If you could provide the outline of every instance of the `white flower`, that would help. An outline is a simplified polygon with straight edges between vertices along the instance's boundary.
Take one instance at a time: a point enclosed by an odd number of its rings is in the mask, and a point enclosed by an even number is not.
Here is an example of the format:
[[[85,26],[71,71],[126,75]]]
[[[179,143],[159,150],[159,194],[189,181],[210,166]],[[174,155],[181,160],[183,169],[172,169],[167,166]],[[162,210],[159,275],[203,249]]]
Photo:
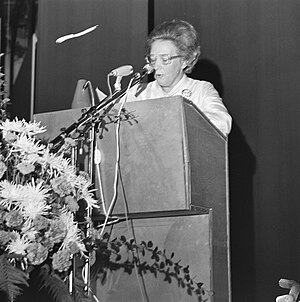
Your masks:
[[[6,137],[7,133],[12,132],[21,133],[25,134],[29,136],[33,136],[39,133],[42,133],[46,131],[46,127],[39,125],[42,123],[38,122],[32,121],[28,123],[24,119],[20,120],[17,119],[19,118],[14,118],[16,119],[12,121],[6,120],[0,124],[0,129],[1,131],[2,129],[4,138]]]
[[[0,182],[0,198],[3,200],[0,200],[0,205],[5,207],[6,208],[10,209],[11,205],[18,202],[22,200],[23,196],[23,190],[22,186],[12,183],[6,180],[4,180]]]
[[[30,121],[28,124],[23,118],[22,123],[23,121],[24,133],[26,133],[28,135],[33,136],[37,134],[44,133],[46,130],[46,126],[42,126],[41,123],[42,122]]]
[[[35,185],[34,180],[30,183],[26,184],[23,188],[23,193],[22,200],[20,206],[22,210],[24,216],[32,220],[33,219],[37,216],[40,215],[46,215],[51,208],[49,204],[48,206],[46,200],[49,196],[48,192],[49,190],[48,189],[44,189],[41,181],[39,184]]]
[[[67,208],[63,209],[61,214],[60,217],[61,221],[63,221],[66,226],[67,232],[62,244],[62,249],[67,249],[70,245],[75,243],[78,247],[81,252],[85,252],[86,251],[85,246],[81,241],[81,237],[80,236],[81,232],[78,228],[78,224],[74,221],[73,214],[70,212],[65,209]]]
[[[27,254],[26,253],[26,249],[30,243],[28,239],[23,236],[22,236],[17,232],[13,231],[14,235],[14,236],[10,243],[8,244],[6,249],[7,249],[9,253],[13,253],[23,255]]]
[[[79,175],[76,179],[76,186],[77,186],[79,190],[78,194],[79,193],[77,198],[80,199],[85,199],[85,200],[87,204],[87,209],[95,208],[99,208],[99,205],[97,205],[98,200],[95,199],[94,196],[93,192],[97,190],[95,189],[93,189],[89,190],[90,187],[92,183],[84,177]]]
[[[95,208],[99,208],[98,201],[94,196],[93,191],[95,191],[95,189],[93,190],[88,190],[86,187],[81,193],[79,196],[80,196],[80,199],[84,199],[86,201],[87,205],[87,209]]]
[[[74,166],[70,165],[70,160],[63,157],[63,155],[56,155],[50,152],[49,149],[46,149],[42,157],[39,158],[39,162],[42,166],[45,171],[47,169],[50,175],[50,177],[59,175],[60,174],[64,174],[69,175],[75,174],[76,169]]]
[[[21,152],[21,154],[38,154],[42,152],[45,148],[45,146],[40,144],[39,142],[34,142],[36,141],[32,138],[27,137],[25,134],[21,134],[17,139],[16,141],[12,143],[12,152]]]
[[[23,131],[23,124],[21,120],[18,120],[18,118],[14,119],[16,120],[11,121],[7,119],[8,120],[3,121],[0,125],[0,129],[1,131],[2,129],[4,138],[6,137],[7,133],[12,132],[22,133]]]

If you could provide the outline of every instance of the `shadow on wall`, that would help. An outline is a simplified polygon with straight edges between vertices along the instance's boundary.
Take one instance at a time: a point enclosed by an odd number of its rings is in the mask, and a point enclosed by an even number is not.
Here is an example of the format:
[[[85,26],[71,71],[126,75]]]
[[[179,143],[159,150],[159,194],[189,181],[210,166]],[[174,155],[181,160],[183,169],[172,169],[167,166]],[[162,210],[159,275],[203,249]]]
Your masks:
[[[200,80],[204,80],[209,82],[213,84],[216,89],[221,97],[223,97],[224,92],[224,88],[223,86],[221,73],[218,67],[215,63],[210,60],[205,58],[206,59],[199,59],[192,72],[189,76],[192,78]]]
[[[232,302],[249,302],[255,301],[255,289],[253,285],[255,280],[255,270],[254,266],[255,262],[254,256],[254,238],[253,195],[253,177],[256,165],[256,160],[240,128],[234,121],[233,116],[233,127],[228,139],[229,159],[229,191],[230,213],[230,232],[231,264],[232,294]],[[222,97],[224,96],[224,90],[221,73],[217,65],[209,59],[200,59],[196,65],[190,77],[211,82]]]

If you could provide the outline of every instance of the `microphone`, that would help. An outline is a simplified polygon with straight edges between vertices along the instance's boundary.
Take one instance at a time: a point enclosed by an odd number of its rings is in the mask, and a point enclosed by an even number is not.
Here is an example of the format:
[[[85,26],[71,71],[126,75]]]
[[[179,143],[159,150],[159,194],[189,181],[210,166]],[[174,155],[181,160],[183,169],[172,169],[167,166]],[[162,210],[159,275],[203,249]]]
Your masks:
[[[154,70],[154,69],[150,64],[146,64],[142,69],[141,73],[142,75],[145,74],[151,74]]]
[[[149,64],[148,64],[144,65],[144,66],[140,72],[135,73],[134,77],[137,79],[141,79],[142,78],[147,74],[151,74],[154,70],[154,68]]]
[[[130,65],[125,65],[120,67],[119,67],[113,70],[109,73],[109,76],[127,76],[133,73],[133,67]]]

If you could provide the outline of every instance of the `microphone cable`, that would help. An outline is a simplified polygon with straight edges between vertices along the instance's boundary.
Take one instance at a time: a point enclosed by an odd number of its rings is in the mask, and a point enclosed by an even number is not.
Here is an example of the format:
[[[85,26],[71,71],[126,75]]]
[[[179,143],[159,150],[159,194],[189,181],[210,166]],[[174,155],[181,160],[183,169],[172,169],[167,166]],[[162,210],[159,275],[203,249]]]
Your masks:
[[[132,83],[133,79],[132,77],[126,91],[126,92],[124,96],[121,100],[120,106],[118,112],[116,116],[117,121],[116,122],[115,134],[116,142],[116,156],[115,167],[114,180],[113,187],[114,191],[112,199],[109,205],[109,207],[107,211],[104,223],[102,225],[102,229],[100,233],[101,237],[103,233],[106,226],[108,222],[109,217],[111,214],[117,198],[119,172],[120,156],[120,137],[119,133],[120,129],[120,116],[125,103],[127,99],[128,93]]]
[[[127,100],[129,91],[133,80],[133,77],[129,83],[124,96],[121,100],[119,109],[117,115],[116,114],[117,119],[115,131],[116,145],[116,159],[115,164],[114,183],[113,185],[114,191],[112,199],[106,214],[104,223],[101,225],[102,229],[100,233],[100,237],[101,237],[105,229],[108,224],[108,220],[111,214],[117,199],[118,189],[118,182],[119,178],[120,178],[124,199],[124,209],[125,219],[127,227],[128,233],[132,232],[133,237],[136,243],[136,237],[132,221],[130,227],[129,220],[128,209],[126,200],[125,191],[122,180],[121,176],[120,165],[120,120],[121,122],[120,116],[123,108]],[[148,296],[145,282],[144,278],[142,274],[139,275],[137,264],[139,263],[134,262],[134,266],[138,284],[139,286],[143,302],[148,302],[150,301]],[[137,261],[140,263],[138,248],[136,246],[135,252]]]

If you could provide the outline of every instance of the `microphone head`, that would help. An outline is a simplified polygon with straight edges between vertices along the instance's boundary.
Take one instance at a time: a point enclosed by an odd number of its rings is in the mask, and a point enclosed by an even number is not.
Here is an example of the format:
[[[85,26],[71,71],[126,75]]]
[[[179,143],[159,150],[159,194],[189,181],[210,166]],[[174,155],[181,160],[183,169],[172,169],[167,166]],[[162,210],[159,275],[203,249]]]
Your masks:
[[[146,74],[151,74],[154,70],[154,69],[150,64],[146,64],[143,68],[143,72]]]
[[[150,74],[154,71],[154,68],[149,64],[148,64],[144,65],[144,66],[140,72],[135,73],[134,78],[139,79],[141,80],[145,75]]]
[[[127,76],[133,73],[133,67],[130,65],[123,65],[125,66],[121,66],[113,70],[109,73],[109,75],[114,76]]]

